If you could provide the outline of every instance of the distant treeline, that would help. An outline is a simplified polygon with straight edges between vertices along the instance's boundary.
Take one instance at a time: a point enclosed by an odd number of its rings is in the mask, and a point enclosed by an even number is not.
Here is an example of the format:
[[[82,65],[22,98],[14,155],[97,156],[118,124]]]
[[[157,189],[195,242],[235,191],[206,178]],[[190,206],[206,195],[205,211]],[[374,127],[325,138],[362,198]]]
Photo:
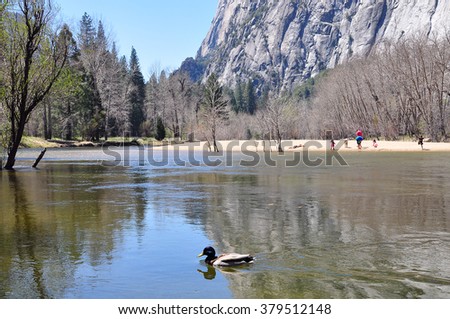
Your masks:
[[[324,127],[331,129],[339,136],[345,136],[359,127],[373,136],[395,139],[402,135],[414,136],[425,135],[436,141],[448,140],[450,127],[450,32],[444,37],[439,38],[423,36],[401,39],[394,43],[384,43],[366,58],[356,59],[331,71],[318,85],[313,103],[315,122],[313,126],[317,128]]]
[[[357,128],[375,137],[393,140],[405,135],[410,136],[426,135],[436,141],[442,141],[448,139],[450,96],[450,36],[438,39],[424,36],[418,36],[393,43],[383,43],[367,57],[355,59],[334,69],[325,71],[291,91],[278,96],[266,91],[258,96],[255,92],[252,79],[244,79],[233,88],[224,88],[225,98],[229,101],[230,118],[218,130],[218,138],[228,139],[267,138],[277,140],[276,136],[280,133],[280,139],[303,138],[323,138],[326,130],[332,130],[336,138],[351,136]],[[68,67],[55,88],[45,101],[28,126],[28,133],[45,137],[78,138],[90,140],[122,135],[157,137],[157,122],[164,127],[166,137],[187,139],[190,134],[200,139],[205,139],[205,128],[199,121],[199,106],[202,99],[203,86],[201,82],[194,82],[187,74],[155,70],[146,83],[141,73],[136,52],[133,48],[128,63],[125,57],[118,58],[114,43],[109,46],[100,21],[96,23],[86,14],[81,21],[75,46]]]

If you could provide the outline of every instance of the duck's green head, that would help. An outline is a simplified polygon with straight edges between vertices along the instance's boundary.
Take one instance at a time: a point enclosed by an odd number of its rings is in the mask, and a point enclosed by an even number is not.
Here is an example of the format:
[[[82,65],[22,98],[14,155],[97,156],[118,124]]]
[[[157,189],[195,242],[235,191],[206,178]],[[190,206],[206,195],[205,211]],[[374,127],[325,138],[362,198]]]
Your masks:
[[[213,247],[209,246],[203,249],[202,253],[199,254],[198,257],[206,256],[210,258],[215,258],[216,254],[216,253]]]

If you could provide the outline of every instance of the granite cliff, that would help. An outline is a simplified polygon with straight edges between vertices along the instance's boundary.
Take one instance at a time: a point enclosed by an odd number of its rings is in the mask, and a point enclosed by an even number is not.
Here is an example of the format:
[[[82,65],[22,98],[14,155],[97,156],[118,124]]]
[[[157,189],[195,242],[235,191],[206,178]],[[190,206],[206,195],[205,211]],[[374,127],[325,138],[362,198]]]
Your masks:
[[[221,81],[231,86],[240,81],[245,81],[251,77],[259,88],[264,84],[273,90],[282,91],[304,81],[324,69],[333,67],[358,55],[367,55],[375,45],[387,39],[395,41],[401,38],[420,33],[440,36],[450,29],[450,0],[276,0],[219,0],[216,15],[212,22],[211,27],[198,52],[196,59],[184,64],[181,68],[196,73],[196,78],[204,78],[213,72],[219,75]]]

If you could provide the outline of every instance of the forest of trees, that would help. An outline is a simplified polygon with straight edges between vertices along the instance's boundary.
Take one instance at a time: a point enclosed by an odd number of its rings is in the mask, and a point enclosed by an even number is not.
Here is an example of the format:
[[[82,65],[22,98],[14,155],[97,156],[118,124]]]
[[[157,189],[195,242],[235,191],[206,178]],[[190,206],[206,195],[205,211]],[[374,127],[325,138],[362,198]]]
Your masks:
[[[372,136],[393,140],[397,139],[401,136],[414,136],[425,135],[434,141],[444,141],[449,138],[450,120],[450,33],[445,37],[440,39],[423,35],[400,40],[395,43],[385,43],[377,48],[369,57],[357,59],[334,69],[318,84],[313,105],[315,122],[311,125],[317,130],[312,135],[318,134],[319,122],[324,126],[334,131],[336,135],[343,137],[360,128]]]
[[[0,121],[1,143],[7,151],[18,141],[17,137],[23,134],[52,139],[104,141],[111,137],[122,136],[153,138],[160,140],[165,138],[186,139],[243,139],[260,138],[271,139],[280,143],[282,139],[323,138],[325,130],[333,130],[335,139],[351,136],[357,127],[377,138],[396,139],[403,135],[414,136],[423,134],[436,141],[443,141],[449,138],[450,58],[450,34],[440,39],[424,36],[405,38],[395,43],[383,43],[367,57],[361,57],[322,73],[289,92],[278,95],[261,89],[257,95],[252,78],[244,78],[233,88],[220,87],[220,119],[212,130],[212,115],[205,112],[205,107],[208,103],[208,82],[193,81],[190,76],[179,71],[154,70],[146,82],[140,66],[138,54],[147,54],[131,48],[129,57],[119,55],[115,43],[100,21],[94,19],[86,13],[81,17],[77,27],[57,26],[52,19],[55,13],[48,0],[15,0],[0,3]],[[37,26],[36,38],[31,39],[22,31]],[[22,52],[23,47],[30,49],[27,63],[27,52]],[[23,132],[16,131],[23,124]],[[30,79],[24,79],[22,74],[26,74]]]

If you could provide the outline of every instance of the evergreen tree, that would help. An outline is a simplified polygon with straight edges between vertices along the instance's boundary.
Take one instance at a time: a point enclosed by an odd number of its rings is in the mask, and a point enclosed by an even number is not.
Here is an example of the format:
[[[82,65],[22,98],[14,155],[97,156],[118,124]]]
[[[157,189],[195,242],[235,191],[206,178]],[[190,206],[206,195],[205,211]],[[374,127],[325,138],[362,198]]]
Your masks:
[[[85,49],[90,47],[94,44],[95,38],[95,29],[93,21],[91,17],[85,12],[80,22],[80,33],[78,34],[79,44],[81,49]]]
[[[246,104],[246,112],[251,115],[253,115],[255,113],[256,109],[256,99],[253,82],[252,80],[248,80],[246,87],[246,92],[245,96]]]
[[[235,91],[235,107],[234,111],[237,113],[244,111],[245,108],[244,107],[245,101],[243,91],[243,87],[241,82],[239,81],[236,86]]]
[[[107,51],[107,39],[105,33],[105,32],[102,21],[100,20],[98,24],[96,37],[96,41],[95,42],[97,47],[102,51]]]
[[[234,91],[231,89],[227,89],[226,91],[227,93],[231,108],[235,113],[238,113],[238,108],[236,99]]]
[[[165,137],[166,136],[164,123],[163,122],[161,118],[162,117],[158,117],[157,119],[156,130],[156,134],[155,138],[159,141],[162,141]]]
[[[131,132],[132,136],[140,136],[140,128],[145,119],[144,116],[145,92],[145,83],[144,78],[141,72],[138,57],[136,51],[133,46],[131,53],[130,62],[130,89],[129,100],[131,109],[130,110],[130,116]]]
[[[105,73],[103,67],[107,54],[103,36],[104,36],[103,27],[99,27],[102,39],[98,41],[95,25],[91,17],[85,12],[80,22],[80,30],[78,36],[78,40],[80,47],[80,61],[84,72],[83,77],[84,83],[83,87],[84,91],[83,107],[83,137],[92,140],[99,141],[100,135],[104,129],[105,119],[106,113],[102,106],[102,95],[100,91],[103,87],[102,84]],[[100,41],[103,45],[98,45]]]

